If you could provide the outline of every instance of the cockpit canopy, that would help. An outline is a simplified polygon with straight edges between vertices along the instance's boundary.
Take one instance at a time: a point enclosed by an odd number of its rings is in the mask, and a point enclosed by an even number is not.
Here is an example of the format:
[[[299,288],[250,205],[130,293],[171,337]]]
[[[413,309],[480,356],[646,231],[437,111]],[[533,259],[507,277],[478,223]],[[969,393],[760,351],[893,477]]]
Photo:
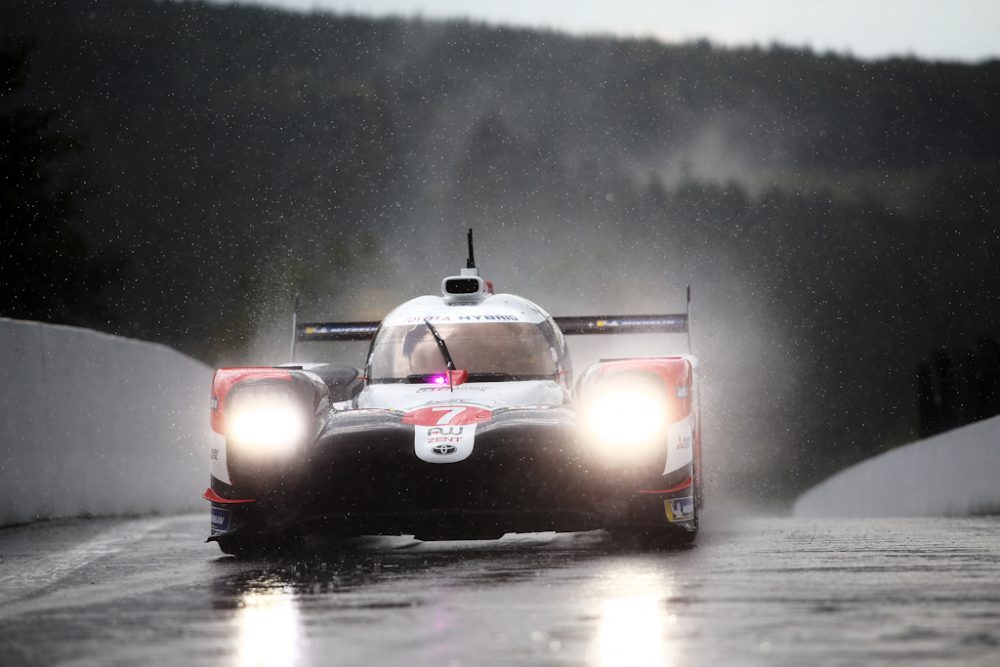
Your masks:
[[[469,371],[469,382],[559,379],[562,353],[546,322],[467,322],[463,323],[434,323],[435,328],[445,342],[456,368]],[[446,369],[445,359],[426,323],[419,323],[383,326],[373,342],[369,359],[368,379],[372,383],[403,382],[419,382],[427,376],[443,373]]]

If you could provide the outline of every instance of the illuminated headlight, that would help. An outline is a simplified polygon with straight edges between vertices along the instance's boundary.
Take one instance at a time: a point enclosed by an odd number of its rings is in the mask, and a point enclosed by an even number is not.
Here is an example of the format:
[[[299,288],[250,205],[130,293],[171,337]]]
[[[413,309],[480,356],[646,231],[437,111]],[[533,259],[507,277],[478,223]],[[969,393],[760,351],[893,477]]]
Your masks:
[[[623,450],[628,451],[644,450],[665,438],[669,418],[664,389],[652,382],[632,377],[627,380],[610,379],[601,381],[592,391],[583,408],[583,424],[589,441],[610,452]]]
[[[226,422],[227,438],[238,448],[257,454],[288,454],[300,445],[307,435],[309,427],[309,418],[301,403],[293,393],[279,388],[262,385],[242,389],[233,395],[227,414]]]

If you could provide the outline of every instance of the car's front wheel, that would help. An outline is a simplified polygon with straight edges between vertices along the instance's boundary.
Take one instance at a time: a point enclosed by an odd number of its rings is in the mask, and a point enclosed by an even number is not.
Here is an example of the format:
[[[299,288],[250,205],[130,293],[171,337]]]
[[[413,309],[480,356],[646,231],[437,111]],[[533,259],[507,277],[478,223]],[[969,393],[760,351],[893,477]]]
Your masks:
[[[616,526],[611,529],[610,533],[617,544],[625,547],[645,549],[669,549],[691,545],[696,539],[698,533],[697,520],[695,519],[692,526],[681,527],[658,525],[638,525]]]
[[[608,529],[615,541],[624,546],[644,548],[670,548],[689,545],[695,541],[699,528],[699,515],[698,492],[693,484],[684,490],[665,495],[649,494],[638,494],[632,498],[627,515],[614,522]]]
[[[240,558],[279,558],[295,554],[303,548],[303,540],[299,535],[291,534],[270,535],[252,534],[246,535],[232,534],[219,536],[216,540],[222,553]]]

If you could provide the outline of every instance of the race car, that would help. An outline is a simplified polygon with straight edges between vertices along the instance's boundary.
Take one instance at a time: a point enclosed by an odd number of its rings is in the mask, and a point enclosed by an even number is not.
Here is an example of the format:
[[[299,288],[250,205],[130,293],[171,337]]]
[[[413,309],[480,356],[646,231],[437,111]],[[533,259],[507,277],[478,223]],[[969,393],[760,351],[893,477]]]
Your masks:
[[[574,384],[566,336],[688,332],[688,314],[554,318],[528,299],[496,292],[475,266],[470,230],[467,267],[442,281],[440,296],[419,296],[400,305],[378,322],[294,323],[293,341],[371,341],[364,370],[333,364],[287,364],[277,367],[219,368],[213,380],[211,424],[218,437],[210,450],[211,484],[203,497],[211,502],[211,537],[228,554],[280,550],[309,536],[412,535],[419,539],[496,539],[509,532],[606,530],[615,538],[653,546],[690,543],[696,537],[703,500],[700,426],[695,358],[690,355],[603,360],[586,369]]]

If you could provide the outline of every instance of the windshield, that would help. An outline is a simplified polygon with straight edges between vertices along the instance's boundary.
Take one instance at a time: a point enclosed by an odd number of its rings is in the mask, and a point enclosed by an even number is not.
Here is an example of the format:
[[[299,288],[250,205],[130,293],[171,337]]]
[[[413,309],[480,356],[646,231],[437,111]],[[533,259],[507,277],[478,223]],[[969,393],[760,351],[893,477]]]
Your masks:
[[[445,342],[457,368],[467,370],[471,381],[507,380],[553,378],[557,371],[553,349],[538,325],[524,323],[465,323],[461,324],[434,324]],[[445,372],[445,360],[425,322],[420,324],[386,327],[381,330],[373,346],[370,360],[369,377],[371,382],[397,382],[418,380],[425,376]]]

